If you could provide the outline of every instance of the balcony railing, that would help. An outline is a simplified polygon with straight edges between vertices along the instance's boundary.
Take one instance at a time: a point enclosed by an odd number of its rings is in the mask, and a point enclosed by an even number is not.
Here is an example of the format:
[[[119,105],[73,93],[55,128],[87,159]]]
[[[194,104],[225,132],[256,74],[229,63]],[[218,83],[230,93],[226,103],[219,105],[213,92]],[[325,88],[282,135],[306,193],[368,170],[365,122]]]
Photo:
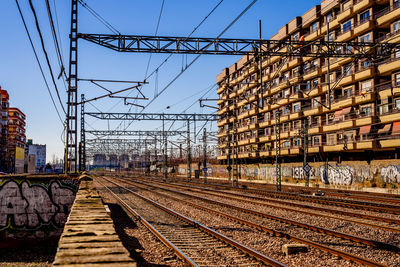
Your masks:
[[[396,3],[392,6],[390,6],[376,13],[375,12],[375,17],[376,19],[393,11],[400,7],[400,2],[399,2],[397,3]]]

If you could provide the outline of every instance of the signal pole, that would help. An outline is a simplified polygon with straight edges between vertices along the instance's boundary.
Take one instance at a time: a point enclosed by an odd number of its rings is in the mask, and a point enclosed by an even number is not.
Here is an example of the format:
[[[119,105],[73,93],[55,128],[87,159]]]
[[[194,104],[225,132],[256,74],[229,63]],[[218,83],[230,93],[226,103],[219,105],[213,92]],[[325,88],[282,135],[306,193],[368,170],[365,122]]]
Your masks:
[[[191,152],[190,135],[190,122],[191,121],[187,120],[187,177],[190,181],[191,177]]]
[[[206,128],[204,126],[203,133],[203,165],[204,179],[204,183],[207,183],[207,164],[206,160],[207,156],[207,140],[206,136],[207,132]]]

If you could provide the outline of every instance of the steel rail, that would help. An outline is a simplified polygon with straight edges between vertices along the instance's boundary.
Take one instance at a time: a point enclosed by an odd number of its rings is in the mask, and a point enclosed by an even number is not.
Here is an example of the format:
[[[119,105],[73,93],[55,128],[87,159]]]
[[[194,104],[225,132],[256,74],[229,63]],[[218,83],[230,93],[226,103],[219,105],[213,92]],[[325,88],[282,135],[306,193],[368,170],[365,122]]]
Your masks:
[[[328,229],[307,224],[284,218],[252,210],[229,204],[222,202],[188,194],[174,190],[162,188],[165,190],[201,200],[202,201],[237,210],[254,215],[288,224],[305,229],[341,238],[373,247],[399,253],[400,252],[400,248],[396,246],[382,242],[363,238],[343,233]]]
[[[259,260],[272,266],[287,266],[275,260],[252,249],[214,230],[183,215],[158,203],[139,194],[108,179],[104,177],[102,178],[114,184],[136,196],[148,202],[162,210],[189,224],[212,236],[225,243],[230,245]]]
[[[177,256],[181,259],[187,264],[191,266],[197,266],[195,267],[199,266],[177,247],[172,243],[163,235],[156,229],[145,219],[139,214],[117,195],[108,187],[99,181],[98,182],[110,192],[114,198],[118,200],[130,213],[134,216],[152,233],[163,243],[168,247],[172,249]]]
[[[376,228],[400,233],[400,228],[394,228],[382,225],[373,224],[371,223],[344,218],[340,218],[330,215],[323,214],[310,211],[301,210],[293,208],[286,207],[265,203],[265,199],[257,197],[249,196],[245,196],[229,192],[219,191],[214,190],[206,188],[196,187],[194,188],[198,190],[193,190],[193,186],[187,189],[187,190],[195,192],[200,192],[201,190],[208,191],[208,194],[232,200],[243,201],[250,204],[259,205],[272,208],[276,208],[285,210],[295,212],[301,213],[309,215],[322,217],[340,220],[354,223]],[[400,225],[400,221],[395,219],[383,218],[382,222],[393,223]],[[354,213],[351,212],[339,211],[338,214],[354,217],[361,217],[359,216],[354,216]],[[377,216],[366,215],[370,219],[377,220],[382,218]],[[307,206],[303,205],[295,205],[293,206],[305,208],[314,209],[314,207]],[[322,208],[317,208],[321,211],[336,213],[331,211],[333,210]],[[248,200],[242,198],[247,198],[256,199],[257,201]],[[174,187],[182,188],[184,186],[178,186],[174,185]],[[234,197],[223,195],[221,194],[233,195]],[[283,201],[278,201],[282,204],[287,204]],[[356,214],[359,215],[365,215],[363,214]],[[289,205],[290,203],[286,203]]]
[[[207,212],[213,213],[231,220],[257,229],[267,233],[273,236],[284,238],[306,244],[329,253],[359,264],[363,264],[367,266],[386,266],[379,263],[345,252],[320,244],[316,243],[312,241],[269,228],[246,220],[218,211],[190,202],[183,199],[178,198],[158,192],[156,194],[178,201]],[[147,186],[157,188],[148,184]],[[145,188],[135,185],[140,188]],[[125,183],[129,183],[128,182],[124,180]],[[151,192],[155,193],[154,191]]]
[[[196,189],[209,191],[210,192],[216,192],[219,197],[221,193],[237,197],[244,197],[260,201],[268,201],[280,204],[297,207],[316,210],[330,213],[343,215],[347,216],[360,218],[389,223],[400,225],[400,220],[396,219],[389,218],[359,213],[344,211],[320,207],[311,206],[304,204],[289,202],[283,200],[279,200],[272,198],[265,198],[254,196],[248,195],[244,196],[240,194],[218,190],[202,187],[195,187]],[[184,185],[174,185],[178,187],[183,187],[193,189],[193,187],[189,187]],[[263,202],[262,204],[266,206],[276,207],[276,206],[269,204]],[[279,205],[279,208],[290,210],[290,208],[286,208]],[[389,230],[400,231],[393,228],[389,228]],[[300,210],[296,210],[294,211],[301,212]]]

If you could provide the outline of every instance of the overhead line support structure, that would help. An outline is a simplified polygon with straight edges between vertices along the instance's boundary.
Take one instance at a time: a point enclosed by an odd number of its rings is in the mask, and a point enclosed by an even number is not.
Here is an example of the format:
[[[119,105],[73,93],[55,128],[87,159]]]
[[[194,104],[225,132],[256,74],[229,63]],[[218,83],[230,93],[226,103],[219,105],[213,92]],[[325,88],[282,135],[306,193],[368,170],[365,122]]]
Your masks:
[[[72,173],[77,172],[77,151],[77,104],[78,84],[77,80],[78,68],[78,0],[71,0],[71,14],[70,37],[69,69],[67,99],[66,129],[66,140],[64,162],[65,162],[64,171],[66,173]]]

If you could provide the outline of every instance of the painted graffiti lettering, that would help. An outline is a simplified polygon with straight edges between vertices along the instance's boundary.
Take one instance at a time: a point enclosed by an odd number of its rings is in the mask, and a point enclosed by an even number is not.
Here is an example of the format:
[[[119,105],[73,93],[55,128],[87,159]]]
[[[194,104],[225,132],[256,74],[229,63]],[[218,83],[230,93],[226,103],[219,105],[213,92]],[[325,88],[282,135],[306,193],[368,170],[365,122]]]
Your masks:
[[[388,183],[400,183],[400,167],[395,165],[390,165],[386,167],[383,167],[381,170],[381,177],[383,182]]]
[[[20,185],[16,182],[11,180],[4,183],[0,188],[0,228],[8,227],[8,218],[11,218],[12,225],[19,227],[24,226],[30,228],[34,228],[39,227],[44,224],[54,223],[55,226],[61,226],[65,224],[71,207],[75,198],[74,190],[67,187],[63,187],[56,181],[51,182],[48,188],[40,184],[29,185],[27,181],[23,181]]]

